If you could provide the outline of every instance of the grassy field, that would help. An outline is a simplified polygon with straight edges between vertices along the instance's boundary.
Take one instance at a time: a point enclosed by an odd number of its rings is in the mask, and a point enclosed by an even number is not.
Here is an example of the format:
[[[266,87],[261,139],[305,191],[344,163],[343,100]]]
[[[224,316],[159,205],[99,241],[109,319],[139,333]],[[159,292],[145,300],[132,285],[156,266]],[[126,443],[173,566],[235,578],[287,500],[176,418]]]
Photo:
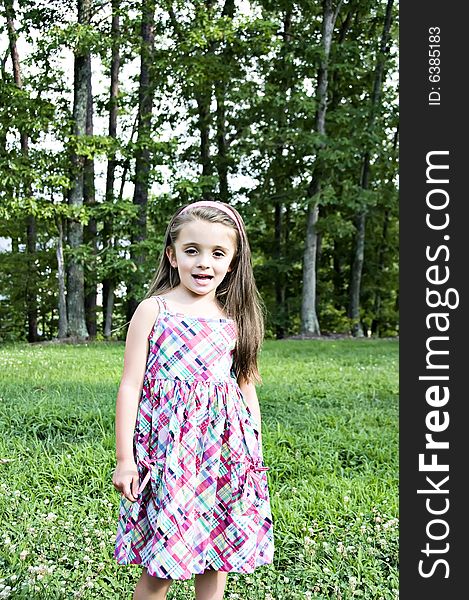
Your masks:
[[[249,576],[229,575],[225,600],[290,600],[314,598],[394,600],[398,595],[398,344],[395,340],[348,340],[266,341],[261,356],[261,372],[265,383],[257,388],[263,416],[264,462],[270,466],[269,479],[275,530],[275,562]],[[116,565],[113,554],[119,495],[110,483],[114,465],[114,407],[122,366],[124,343],[92,343],[85,345],[42,345],[10,344],[0,347],[0,514],[2,525],[0,548],[0,598],[37,599],[130,599],[141,567]],[[174,582],[169,595],[169,600],[191,600],[193,582]]]

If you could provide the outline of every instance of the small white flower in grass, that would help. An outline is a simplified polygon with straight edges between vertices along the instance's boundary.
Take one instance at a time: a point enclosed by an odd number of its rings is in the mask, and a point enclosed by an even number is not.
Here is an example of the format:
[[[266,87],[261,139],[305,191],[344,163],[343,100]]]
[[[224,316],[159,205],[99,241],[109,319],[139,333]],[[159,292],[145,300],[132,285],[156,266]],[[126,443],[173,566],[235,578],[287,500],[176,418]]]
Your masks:
[[[14,496],[16,497],[20,497],[21,495],[21,494],[20,490],[15,490],[13,493]]]
[[[21,551],[19,555],[19,557],[21,560],[25,560],[29,553],[29,551],[25,549],[26,550]]]
[[[361,525],[360,528],[361,533],[365,533],[366,531],[366,525]]]
[[[310,600],[312,597],[312,592],[313,591],[309,590],[305,592],[305,598],[306,600]]]
[[[289,578],[285,576],[284,578],[284,582],[286,583],[290,583],[288,582],[290,581]]]
[[[46,520],[48,521],[52,521],[56,519],[57,519],[57,515],[51,512],[47,514]]]
[[[350,501],[350,497],[346,495],[343,499],[344,503],[348,503]]]
[[[392,519],[387,522],[383,524],[383,529],[387,529],[391,527],[392,527],[398,523],[397,519]]]

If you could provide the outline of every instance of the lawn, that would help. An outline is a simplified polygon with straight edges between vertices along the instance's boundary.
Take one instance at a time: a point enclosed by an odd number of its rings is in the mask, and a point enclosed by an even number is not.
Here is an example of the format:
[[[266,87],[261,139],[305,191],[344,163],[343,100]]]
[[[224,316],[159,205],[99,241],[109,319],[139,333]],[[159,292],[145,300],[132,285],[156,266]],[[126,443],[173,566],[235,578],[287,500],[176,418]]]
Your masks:
[[[275,562],[249,576],[229,575],[225,600],[370,599],[394,600],[398,595],[398,340],[329,340],[266,341],[261,354],[262,385],[257,388],[263,417],[264,462],[270,466],[269,481],[275,530]],[[6,344],[0,347],[0,517],[3,524],[0,545],[0,598],[39,600],[79,598],[130,599],[141,567],[116,565],[113,554],[119,495],[110,483],[114,465],[114,405],[122,367],[124,343],[95,343],[79,345],[48,345]],[[167,600],[191,600],[193,582],[174,582]]]

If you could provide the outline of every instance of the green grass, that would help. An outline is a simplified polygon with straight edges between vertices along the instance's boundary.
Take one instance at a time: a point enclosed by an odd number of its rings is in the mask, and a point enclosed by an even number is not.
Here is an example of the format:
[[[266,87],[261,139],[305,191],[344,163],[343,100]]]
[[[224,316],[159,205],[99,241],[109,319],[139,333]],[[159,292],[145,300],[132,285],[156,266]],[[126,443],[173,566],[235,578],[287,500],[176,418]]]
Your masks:
[[[387,340],[266,341],[261,354],[261,372],[265,383],[257,388],[263,417],[264,460],[268,464],[276,549],[274,564],[260,568],[252,575],[229,575],[225,600],[292,600],[310,598],[393,600],[398,597],[398,341]],[[93,343],[85,345],[46,345],[9,344],[0,347],[0,516],[2,524],[0,547],[0,598],[37,599],[130,599],[141,567],[116,565],[113,554],[119,498],[110,481],[114,467],[114,407],[123,361],[123,343]],[[169,600],[191,600],[193,581],[173,583]]]

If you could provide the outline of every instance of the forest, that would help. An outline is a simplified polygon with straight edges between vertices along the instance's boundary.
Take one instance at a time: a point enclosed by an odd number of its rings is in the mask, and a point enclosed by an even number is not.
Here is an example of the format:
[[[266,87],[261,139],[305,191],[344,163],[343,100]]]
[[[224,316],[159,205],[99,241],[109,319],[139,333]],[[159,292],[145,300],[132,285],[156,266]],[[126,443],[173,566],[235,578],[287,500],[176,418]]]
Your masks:
[[[201,199],[221,200],[237,208],[246,222],[257,285],[266,306],[266,336],[274,339],[341,335],[357,337],[395,337],[399,335],[398,239],[398,10],[393,0],[253,0],[109,0],[1,0],[0,11],[0,341],[123,340],[129,320],[146,291],[157,266],[167,223],[178,206]]]

